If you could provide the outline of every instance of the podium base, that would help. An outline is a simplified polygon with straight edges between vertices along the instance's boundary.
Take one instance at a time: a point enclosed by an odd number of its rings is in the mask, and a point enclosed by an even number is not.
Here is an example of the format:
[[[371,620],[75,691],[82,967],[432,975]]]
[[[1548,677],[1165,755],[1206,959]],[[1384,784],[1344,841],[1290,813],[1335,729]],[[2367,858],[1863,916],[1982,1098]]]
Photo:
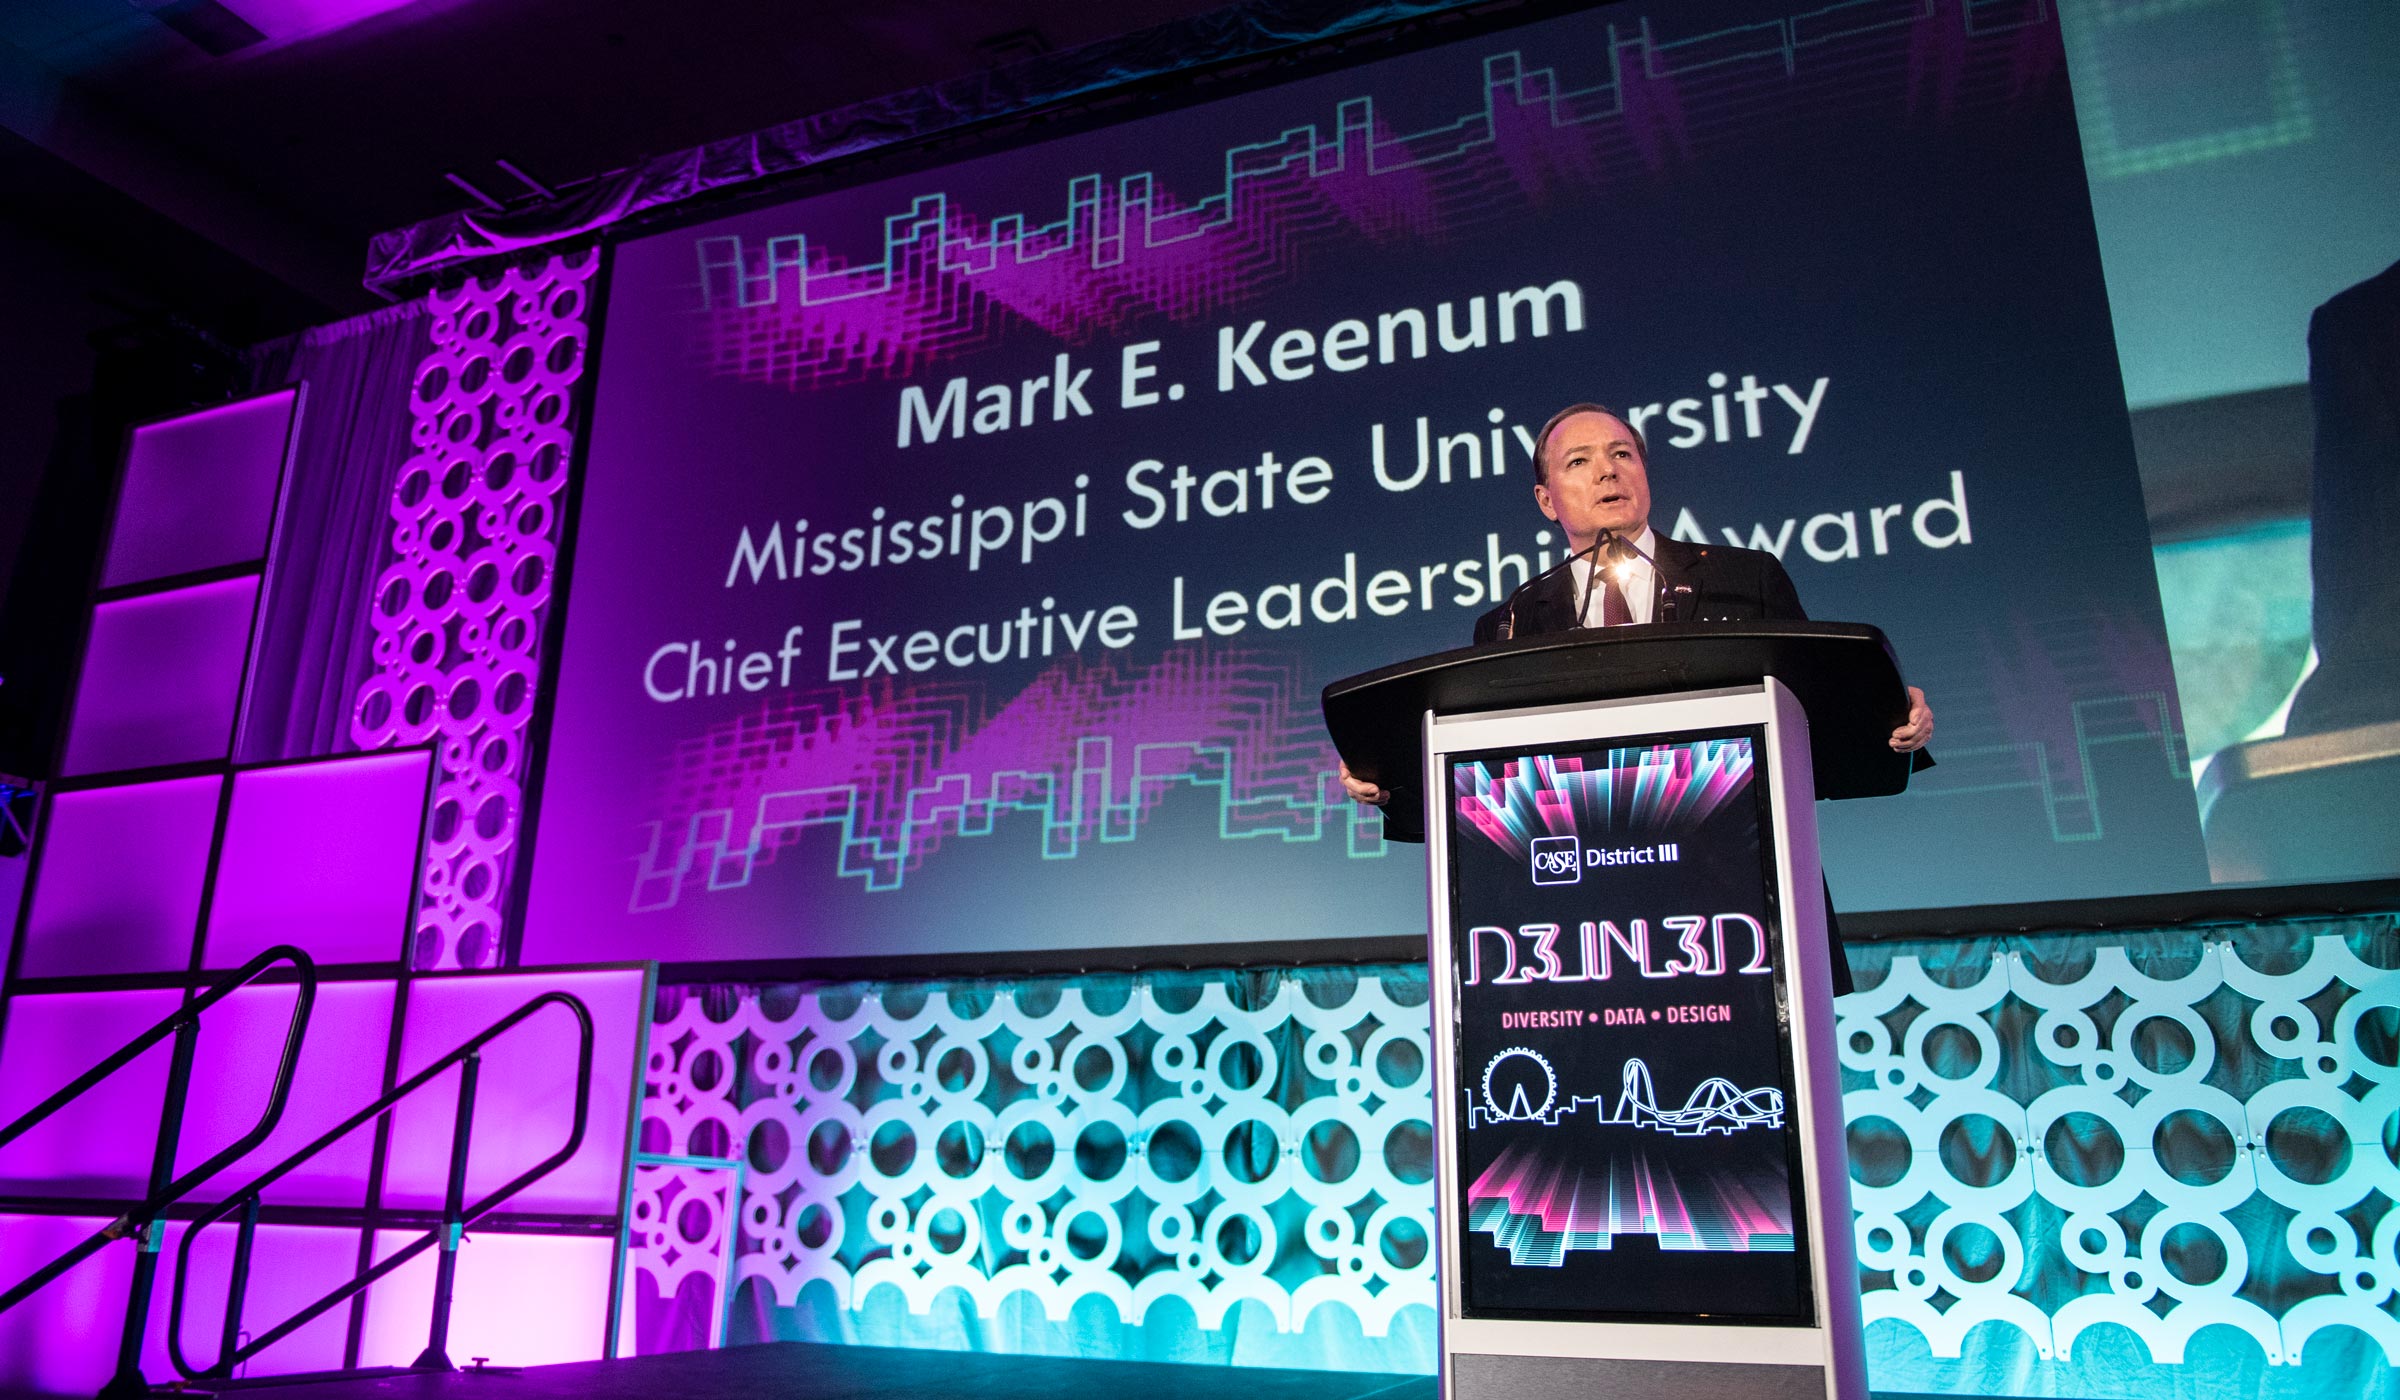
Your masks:
[[[1799,1365],[1736,1364],[1523,1355],[1460,1354],[1451,1356],[1452,1371],[1444,1388],[1445,1400],[1594,1400],[1601,1397],[1637,1397],[1641,1400],[1824,1400],[1829,1393],[1827,1375],[1822,1367]]]

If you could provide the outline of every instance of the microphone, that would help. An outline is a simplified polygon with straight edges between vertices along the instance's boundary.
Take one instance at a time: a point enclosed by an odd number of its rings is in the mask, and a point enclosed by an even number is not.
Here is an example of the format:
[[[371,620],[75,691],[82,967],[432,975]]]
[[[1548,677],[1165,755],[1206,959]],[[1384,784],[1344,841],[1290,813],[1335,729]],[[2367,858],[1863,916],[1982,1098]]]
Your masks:
[[[1649,565],[1655,578],[1660,581],[1662,598],[1654,621],[1664,622],[1674,620],[1676,599],[1665,595],[1664,582],[1667,576],[1653,555],[1635,543],[1634,537],[1603,529],[1595,542],[1594,550],[1603,550],[1614,559],[1620,550]],[[1597,590],[1599,574],[1603,566],[1596,555],[1594,562],[1594,582],[1587,590],[1583,605],[1579,612],[1578,625],[1588,625],[1584,614],[1588,614],[1590,594]],[[1688,594],[1691,590],[1684,586],[1679,592]]]
[[[1659,567],[1653,556],[1639,547],[1634,541],[1633,537],[1602,531],[1602,537],[1610,546],[1612,554],[1618,547],[1651,566],[1654,571]]]
[[[1611,537],[1610,532],[1603,530],[1588,549],[1571,553],[1550,568],[1527,580],[1511,593],[1507,601],[1507,610],[1495,640],[1506,641],[1513,639],[1518,602],[1524,594],[1553,575],[1567,568],[1578,559],[1593,555],[1597,567],[1597,552]]]

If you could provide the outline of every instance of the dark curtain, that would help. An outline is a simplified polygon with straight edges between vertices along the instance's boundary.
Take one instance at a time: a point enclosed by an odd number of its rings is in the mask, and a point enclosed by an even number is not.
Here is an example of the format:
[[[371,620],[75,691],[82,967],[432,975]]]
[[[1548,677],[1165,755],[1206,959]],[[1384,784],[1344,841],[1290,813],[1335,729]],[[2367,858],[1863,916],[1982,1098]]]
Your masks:
[[[264,617],[237,757],[244,762],[310,757],[351,750],[348,713],[357,684],[372,668],[369,610],[389,546],[388,494],[409,451],[413,373],[430,348],[424,304],[420,300],[257,346],[245,356],[251,389],[260,391],[295,382],[307,384],[300,429],[273,556]]]

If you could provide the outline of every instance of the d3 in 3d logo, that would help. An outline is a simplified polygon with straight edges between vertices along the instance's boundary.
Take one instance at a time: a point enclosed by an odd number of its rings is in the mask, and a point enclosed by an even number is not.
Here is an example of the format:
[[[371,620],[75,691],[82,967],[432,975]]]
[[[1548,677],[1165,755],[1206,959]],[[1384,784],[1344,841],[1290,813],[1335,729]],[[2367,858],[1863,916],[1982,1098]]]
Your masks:
[[[1537,885],[1556,885],[1580,882],[1583,862],[1579,839],[1574,836],[1535,837],[1530,843],[1530,858],[1533,883]]]

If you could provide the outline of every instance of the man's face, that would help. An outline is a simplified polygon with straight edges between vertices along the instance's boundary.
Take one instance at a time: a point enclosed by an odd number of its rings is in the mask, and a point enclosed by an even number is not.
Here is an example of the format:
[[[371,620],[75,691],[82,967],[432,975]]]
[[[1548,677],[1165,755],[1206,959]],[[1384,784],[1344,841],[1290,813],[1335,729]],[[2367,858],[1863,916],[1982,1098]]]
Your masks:
[[[1535,487],[1537,501],[1545,515],[1565,528],[1572,548],[1585,549],[1603,529],[1626,535],[1638,535],[1649,519],[1650,497],[1644,457],[1629,427],[1611,414],[1585,412],[1566,419],[1553,432],[1543,451],[1548,465],[1546,475]]]

